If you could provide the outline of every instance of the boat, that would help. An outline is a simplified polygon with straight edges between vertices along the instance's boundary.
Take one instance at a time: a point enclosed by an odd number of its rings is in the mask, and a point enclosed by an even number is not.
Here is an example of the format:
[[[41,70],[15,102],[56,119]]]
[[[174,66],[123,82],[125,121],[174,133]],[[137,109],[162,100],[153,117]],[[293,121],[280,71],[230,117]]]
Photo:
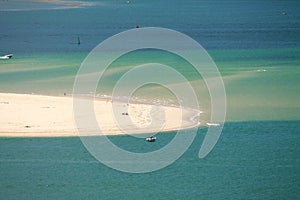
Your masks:
[[[80,45],[81,43],[79,35],[77,38],[77,44]]]
[[[12,58],[13,54],[6,54],[8,55],[0,56],[0,59],[8,59]]]
[[[148,142],[155,142],[156,138],[155,136],[149,136],[151,137],[147,137],[146,140]]]

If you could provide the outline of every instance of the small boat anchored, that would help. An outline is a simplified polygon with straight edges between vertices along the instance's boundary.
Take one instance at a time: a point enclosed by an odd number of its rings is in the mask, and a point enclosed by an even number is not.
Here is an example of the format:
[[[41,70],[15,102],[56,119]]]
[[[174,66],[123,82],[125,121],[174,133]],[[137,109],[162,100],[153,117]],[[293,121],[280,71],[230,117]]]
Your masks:
[[[6,54],[8,55],[0,56],[0,59],[8,59],[12,58],[13,54]]]
[[[148,142],[155,142],[156,138],[155,136],[149,136],[151,137],[147,137],[146,140]]]
[[[137,21],[136,24],[135,28],[139,28],[139,25]]]
[[[81,43],[79,35],[77,38],[77,44],[80,45]]]

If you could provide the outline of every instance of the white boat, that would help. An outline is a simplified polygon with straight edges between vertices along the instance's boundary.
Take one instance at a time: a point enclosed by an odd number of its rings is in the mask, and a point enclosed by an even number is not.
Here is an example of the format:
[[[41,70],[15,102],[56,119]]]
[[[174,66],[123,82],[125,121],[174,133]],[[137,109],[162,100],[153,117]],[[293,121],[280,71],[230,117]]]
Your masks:
[[[13,54],[6,54],[8,55],[0,56],[0,59],[8,59],[12,58]]]
[[[147,137],[146,140],[148,142],[155,142],[156,138],[155,136],[149,136],[151,137]]]

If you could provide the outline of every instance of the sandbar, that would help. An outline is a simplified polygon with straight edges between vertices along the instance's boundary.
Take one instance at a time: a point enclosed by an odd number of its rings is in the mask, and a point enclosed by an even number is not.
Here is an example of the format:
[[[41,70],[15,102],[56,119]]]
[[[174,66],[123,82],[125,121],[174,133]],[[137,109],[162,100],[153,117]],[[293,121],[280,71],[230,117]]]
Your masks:
[[[105,99],[93,99],[94,105],[94,113],[96,120],[96,125],[87,121],[86,114],[78,115],[75,121],[74,114],[73,96],[51,96],[27,94],[0,93],[0,137],[67,137],[82,136],[83,134],[92,135],[105,135],[136,134],[162,132],[190,128],[200,126],[198,120],[200,112],[193,109],[184,109],[179,107],[163,106],[147,104],[115,102]],[[84,124],[79,123],[84,122]]]

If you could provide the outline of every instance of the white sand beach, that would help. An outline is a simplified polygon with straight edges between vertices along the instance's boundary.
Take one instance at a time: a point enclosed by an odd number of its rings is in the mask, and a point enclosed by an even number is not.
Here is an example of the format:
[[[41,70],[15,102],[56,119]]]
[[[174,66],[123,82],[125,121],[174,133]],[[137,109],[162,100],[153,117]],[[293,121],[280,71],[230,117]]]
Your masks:
[[[73,98],[64,96],[60,97],[36,95],[22,94],[0,93],[0,137],[58,137],[79,136],[77,128],[82,126],[78,125],[76,126],[73,114]],[[199,112],[194,110],[172,107],[141,104],[128,104],[120,102],[113,102],[105,100],[95,100],[94,104],[95,114],[98,124],[101,129],[101,133],[94,131],[91,135],[106,135],[129,134],[147,133],[159,131],[164,131],[177,130],[197,126],[199,125],[198,118]]]

